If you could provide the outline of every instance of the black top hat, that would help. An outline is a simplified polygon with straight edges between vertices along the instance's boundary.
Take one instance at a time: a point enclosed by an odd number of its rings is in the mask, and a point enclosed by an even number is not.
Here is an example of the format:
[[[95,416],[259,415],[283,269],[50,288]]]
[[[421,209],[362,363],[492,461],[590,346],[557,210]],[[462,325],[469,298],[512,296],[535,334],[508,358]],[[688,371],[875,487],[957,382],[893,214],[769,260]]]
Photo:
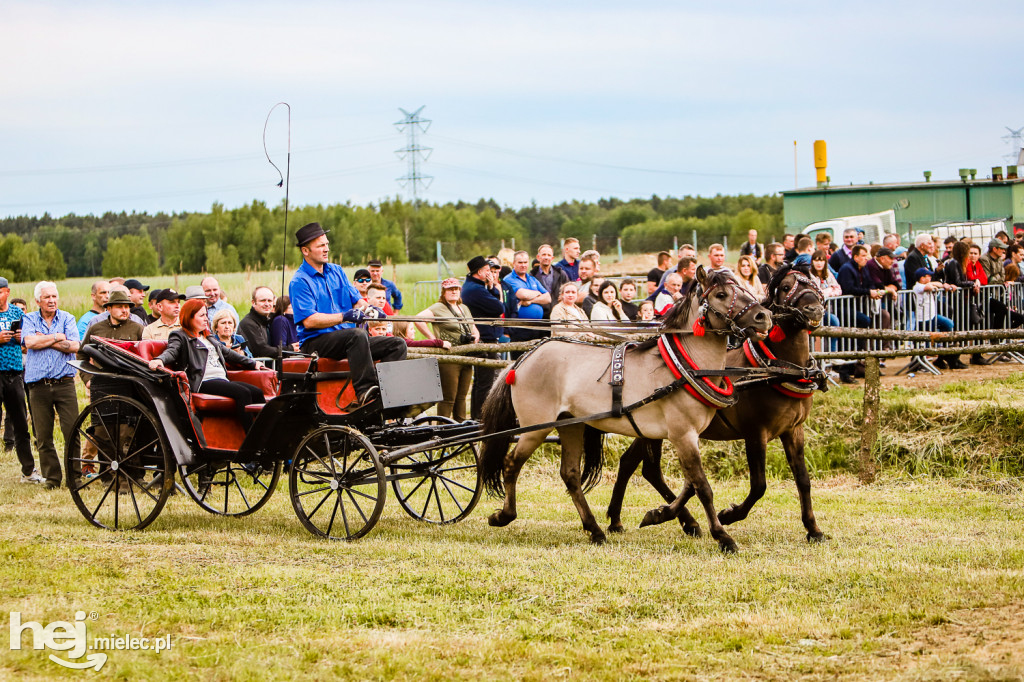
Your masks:
[[[467,267],[469,273],[473,274],[477,272],[481,269],[489,266],[488,260],[483,256],[476,256],[468,262]]]
[[[296,245],[300,247],[317,238],[327,233],[318,222],[312,222],[302,227],[295,232],[296,240]]]

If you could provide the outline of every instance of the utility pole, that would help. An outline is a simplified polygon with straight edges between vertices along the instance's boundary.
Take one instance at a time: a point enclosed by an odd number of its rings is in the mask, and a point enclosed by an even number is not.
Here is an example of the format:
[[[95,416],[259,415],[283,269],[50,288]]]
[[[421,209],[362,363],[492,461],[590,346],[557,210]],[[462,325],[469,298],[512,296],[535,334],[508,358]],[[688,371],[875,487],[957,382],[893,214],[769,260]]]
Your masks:
[[[414,213],[418,211],[420,200],[419,195],[421,185],[424,190],[428,188],[433,180],[433,176],[421,174],[420,164],[429,158],[433,148],[424,147],[419,144],[418,137],[420,132],[426,133],[432,121],[419,116],[425,107],[425,104],[413,112],[398,108],[405,117],[394,124],[399,131],[405,133],[407,137],[406,146],[395,151],[400,160],[408,160],[408,169],[405,175],[396,179],[402,189],[411,187]],[[408,260],[409,251],[410,223],[407,219],[404,225],[404,243],[406,256]]]

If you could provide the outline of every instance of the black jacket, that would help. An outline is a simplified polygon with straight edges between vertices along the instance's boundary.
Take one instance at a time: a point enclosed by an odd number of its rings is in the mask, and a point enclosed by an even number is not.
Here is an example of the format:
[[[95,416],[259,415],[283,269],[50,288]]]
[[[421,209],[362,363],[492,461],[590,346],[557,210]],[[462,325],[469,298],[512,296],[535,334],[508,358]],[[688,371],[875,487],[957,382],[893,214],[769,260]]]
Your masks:
[[[544,317],[549,319],[551,309],[559,300],[559,294],[561,287],[569,282],[568,276],[563,270],[552,265],[552,286],[549,292],[551,295],[551,303],[542,305],[544,312]],[[530,273],[539,280],[540,267],[538,264]]]
[[[191,390],[197,392],[207,365],[208,352],[205,346],[197,339],[188,337],[183,330],[177,329],[170,333],[167,343],[167,348],[158,358],[169,368],[185,372],[187,376]],[[246,369],[255,369],[256,364],[253,359],[211,341],[211,344],[220,357],[222,365],[226,368],[228,362],[233,364],[240,365]]]
[[[469,274],[466,279],[462,289],[462,301],[470,311],[474,318],[501,318],[505,311],[498,288],[487,287],[484,282]],[[478,328],[482,342],[496,342],[503,332],[502,326],[493,326],[488,323],[482,323]]]
[[[277,356],[278,349],[269,343],[271,319],[260,314],[253,309],[241,320],[238,329],[238,333],[245,338],[248,343],[247,347],[254,357],[262,357],[273,358]]]

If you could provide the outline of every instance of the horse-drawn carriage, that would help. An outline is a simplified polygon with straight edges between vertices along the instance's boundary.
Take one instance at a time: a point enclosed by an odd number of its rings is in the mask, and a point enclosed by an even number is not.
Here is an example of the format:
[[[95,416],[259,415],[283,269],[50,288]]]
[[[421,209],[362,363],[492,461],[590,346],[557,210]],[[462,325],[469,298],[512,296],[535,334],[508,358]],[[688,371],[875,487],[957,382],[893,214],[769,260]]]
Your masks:
[[[92,378],[93,401],[80,413],[66,447],[65,462],[72,498],[84,517],[97,526],[118,530],[144,528],[157,518],[172,492],[179,488],[206,512],[233,517],[254,513],[268,502],[287,466],[290,499],[299,521],[313,534],[334,539],[355,539],[368,533],[380,518],[389,482],[401,507],[415,519],[442,525],[459,521],[472,511],[481,493],[475,442],[447,443],[462,434],[476,432],[479,426],[432,416],[410,421],[404,418],[410,406],[441,400],[436,360],[411,360],[380,365],[381,400],[361,409],[349,409],[354,399],[347,362],[314,357],[285,358],[279,370],[228,371],[229,379],[251,384],[261,389],[267,402],[245,407],[255,418],[247,433],[238,422],[232,399],[190,392],[184,373],[150,369],[147,361],[158,356],[166,345],[158,340],[129,343],[100,339],[82,349],[89,361],[74,363]]]

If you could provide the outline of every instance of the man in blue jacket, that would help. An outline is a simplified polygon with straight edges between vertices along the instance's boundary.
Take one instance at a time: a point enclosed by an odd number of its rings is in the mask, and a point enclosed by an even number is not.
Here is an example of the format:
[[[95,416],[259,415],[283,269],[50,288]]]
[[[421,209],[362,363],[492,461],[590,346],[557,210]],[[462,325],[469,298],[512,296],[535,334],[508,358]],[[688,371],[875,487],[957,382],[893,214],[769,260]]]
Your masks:
[[[474,318],[503,318],[504,309],[497,280],[497,270],[492,274],[491,264],[482,256],[476,256],[467,263],[468,274],[462,289],[462,301],[468,308]],[[479,420],[483,403],[498,373],[496,368],[475,366],[473,385],[471,391],[471,417]],[[502,333],[502,327],[482,322],[477,324],[481,343],[497,343]],[[477,354],[481,358],[498,359],[498,354],[494,352]]]
[[[569,282],[579,281],[579,265],[580,247],[578,239],[570,237],[565,239],[562,247],[563,259],[558,262],[554,266],[565,273]]]

